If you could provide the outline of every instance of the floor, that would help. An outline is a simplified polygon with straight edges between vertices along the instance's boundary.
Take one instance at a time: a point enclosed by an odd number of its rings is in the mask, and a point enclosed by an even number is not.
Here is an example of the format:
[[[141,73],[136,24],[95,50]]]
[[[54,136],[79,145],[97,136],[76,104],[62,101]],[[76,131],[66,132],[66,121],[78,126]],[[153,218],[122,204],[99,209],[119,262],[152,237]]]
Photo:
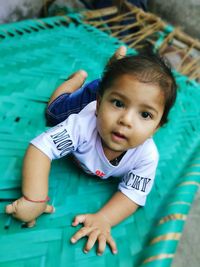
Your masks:
[[[197,194],[189,215],[185,225],[184,231],[181,238],[172,266],[173,267],[200,267],[200,253],[199,249],[200,235],[200,228],[199,230],[200,222],[200,189]]]

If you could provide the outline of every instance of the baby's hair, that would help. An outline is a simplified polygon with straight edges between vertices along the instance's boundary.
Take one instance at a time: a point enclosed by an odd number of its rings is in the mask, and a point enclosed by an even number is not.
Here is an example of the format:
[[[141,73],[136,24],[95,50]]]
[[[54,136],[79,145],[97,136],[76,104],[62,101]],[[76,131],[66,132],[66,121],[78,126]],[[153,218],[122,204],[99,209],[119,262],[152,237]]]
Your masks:
[[[127,74],[132,75],[140,82],[152,84],[159,86],[164,95],[165,101],[164,112],[160,122],[160,127],[168,121],[168,115],[170,110],[174,104],[176,98],[177,92],[177,88],[176,83],[171,70],[167,64],[159,55],[147,52],[145,53],[141,53],[137,55],[129,55],[122,58],[108,63],[105,68],[99,87],[98,93],[102,97],[105,91],[110,88],[115,80],[122,75]]]

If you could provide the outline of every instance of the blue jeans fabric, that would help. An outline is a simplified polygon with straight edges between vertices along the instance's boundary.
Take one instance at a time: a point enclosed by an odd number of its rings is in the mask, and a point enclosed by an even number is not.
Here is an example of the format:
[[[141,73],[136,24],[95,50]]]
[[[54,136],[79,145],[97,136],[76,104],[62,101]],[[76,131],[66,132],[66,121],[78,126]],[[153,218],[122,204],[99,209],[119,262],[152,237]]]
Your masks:
[[[53,126],[65,120],[71,114],[78,113],[89,103],[97,99],[96,98],[96,97],[99,86],[99,83],[100,79],[96,79],[96,80],[86,84],[74,92],[72,93],[65,93],[61,95],[52,102],[48,107],[46,112],[46,116],[47,122],[49,126]]]

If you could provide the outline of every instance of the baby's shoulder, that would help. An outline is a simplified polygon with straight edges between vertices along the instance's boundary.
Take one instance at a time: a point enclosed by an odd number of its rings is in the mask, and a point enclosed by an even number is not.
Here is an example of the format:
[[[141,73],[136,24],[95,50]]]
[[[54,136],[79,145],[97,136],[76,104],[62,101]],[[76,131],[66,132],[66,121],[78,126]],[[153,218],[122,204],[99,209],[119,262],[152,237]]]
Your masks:
[[[94,134],[97,130],[96,127],[96,114],[95,116],[96,108],[96,101],[94,101],[90,103],[85,107],[77,114],[76,113],[75,123],[74,121],[75,125],[74,126],[78,129],[78,133],[77,133],[81,138],[86,139],[90,139]]]
[[[137,161],[145,160],[150,161],[158,161],[159,157],[159,153],[156,145],[153,139],[152,138],[148,138],[144,143],[133,149],[131,149],[130,148],[129,153],[135,156],[133,157],[138,160]]]
[[[156,145],[153,139],[152,138],[148,138],[144,143],[142,147],[140,158],[141,160],[141,164],[146,165],[150,165],[157,166],[159,159],[159,153]]]

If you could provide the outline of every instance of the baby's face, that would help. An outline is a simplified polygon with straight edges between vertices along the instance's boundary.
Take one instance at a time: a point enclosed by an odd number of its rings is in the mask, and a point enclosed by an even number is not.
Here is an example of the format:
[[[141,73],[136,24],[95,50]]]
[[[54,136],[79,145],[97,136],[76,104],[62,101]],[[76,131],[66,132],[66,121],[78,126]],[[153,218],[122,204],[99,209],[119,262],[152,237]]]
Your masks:
[[[110,160],[118,156],[123,152],[131,148],[136,147],[141,144],[155,133],[159,126],[160,121],[164,111],[164,95],[158,86],[151,84],[139,82],[137,79],[130,75],[126,74],[116,79],[111,86],[97,102],[97,128],[102,140],[103,149],[106,157]]]

